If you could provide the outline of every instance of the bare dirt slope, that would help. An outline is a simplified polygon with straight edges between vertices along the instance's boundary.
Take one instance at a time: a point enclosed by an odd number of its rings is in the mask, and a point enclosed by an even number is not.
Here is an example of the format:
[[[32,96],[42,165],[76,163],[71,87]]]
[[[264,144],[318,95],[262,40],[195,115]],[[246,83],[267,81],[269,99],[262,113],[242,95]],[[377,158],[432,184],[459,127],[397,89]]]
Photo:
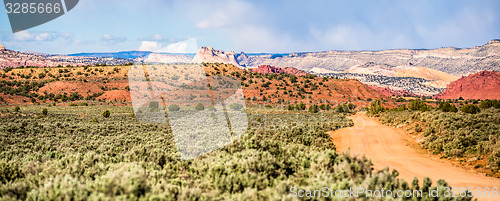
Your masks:
[[[445,161],[429,155],[421,153],[410,147],[404,139],[405,131],[401,129],[398,129],[383,125],[376,120],[368,117],[363,113],[359,113],[351,117],[355,123],[355,127],[345,128],[329,133],[334,141],[338,151],[343,152],[350,150],[350,152],[356,155],[363,155],[372,160],[375,169],[379,170],[389,166],[390,170],[395,169],[400,173],[400,177],[410,183],[416,175],[421,182],[424,177],[430,177],[434,184],[440,179],[444,179],[451,187],[466,187],[483,188],[488,187],[491,189],[494,187],[500,188],[500,179],[492,178],[454,166]],[[486,199],[483,197],[478,200],[496,200],[500,198]]]

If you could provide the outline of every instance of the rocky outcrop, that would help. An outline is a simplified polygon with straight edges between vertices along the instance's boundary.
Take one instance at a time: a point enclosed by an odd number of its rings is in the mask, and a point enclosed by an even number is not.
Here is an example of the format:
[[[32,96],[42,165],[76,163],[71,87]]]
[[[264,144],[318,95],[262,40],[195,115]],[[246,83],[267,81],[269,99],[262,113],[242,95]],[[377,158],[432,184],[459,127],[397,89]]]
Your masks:
[[[232,51],[227,52],[222,50],[215,50],[214,48],[210,47],[201,47],[198,52],[195,56],[192,61],[194,63],[222,63],[236,65],[234,66],[240,67],[240,66],[236,59],[235,53]]]
[[[455,81],[450,83],[447,87],[445,91],[435,96],[435,98],[444,99],[457,99],[461,97],[465,99],[500,99],[500,72],[496,71],[483,71],[478,73],[463,77]]]
[[[257,68],[251,69],[255,72],[258,72],[264,74],[272,73],[281,74],[289,74],[297,76],[304,76],[309,74],[305,72],[292,67],[280,68],[268,65],[262,65]]]
[[[6,48],[2,45],[0,43],[0,51],[4,51]]]
[[[249,57],[243,52],[242,52],[238,55],[237,60],[237,61],[242,67],[246,67],[245,64],[241,64],[244,63],[248,63]]]

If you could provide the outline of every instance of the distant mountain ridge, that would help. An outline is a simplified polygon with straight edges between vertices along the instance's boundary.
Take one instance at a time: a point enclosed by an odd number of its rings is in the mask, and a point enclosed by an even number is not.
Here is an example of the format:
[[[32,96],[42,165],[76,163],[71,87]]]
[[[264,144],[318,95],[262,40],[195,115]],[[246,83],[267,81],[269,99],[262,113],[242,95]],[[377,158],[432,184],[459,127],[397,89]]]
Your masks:
[[[146,58],[151,54],[175,55],[182,55],[187,56],[192,58],[196,54],[192,53],[164,53],[148,51],[119,51],[121,52],[90,53],[80,53],[68,54],[68,56],[74,56],[95,57],[110,57],[114,58],[133,59],[141,58]]]
[[[22,66],[50,67],[61,66],[80,66],[102,64],[104,63],[108,65],[120,65],[127,64],[133,62],[132,60],[119,58],[105,57],[91,57],[79,56],[57,55],[41,53],[31,52],[21,52],[7,49],[0,45],[0,69],[8,67],[12,67],[14,68]]]
[[[372,62],[378,64],[392,66],[398,66],[411,65],[425,67],[457,76],[466,75],[486,70],[496,70],[500,69],[500,40],[496,39],[490,41],[483,45],[470,48],[454,48],[450,47],[434,49],[423,49],[419,50],[403,49],[372,51],[330,51],[302,53],[280,54],[269,54],[254,56],[249,56],[244,60],[237,60],[241,66],[252,67],[257,67],[261,65],[270,65],[278,67],[292,66],[298,69],[308,71],[314,68],[340,72],[347,70],[352,67],[358,65],[362,65],[368,62]]]
[[[98,53],[82,53],[68,54],[68,56],[75,56],[94,57],[111,57],[116,58],[131,59],[135,59],[139,57],[146,57],[153,52],[149,51],[120,51],[122,52],[118,52]]]

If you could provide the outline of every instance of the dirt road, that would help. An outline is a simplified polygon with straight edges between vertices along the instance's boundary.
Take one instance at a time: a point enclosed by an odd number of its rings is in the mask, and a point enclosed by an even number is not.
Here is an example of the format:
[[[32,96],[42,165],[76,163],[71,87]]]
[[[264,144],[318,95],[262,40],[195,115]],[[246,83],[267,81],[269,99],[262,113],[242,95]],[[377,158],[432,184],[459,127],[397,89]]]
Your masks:
[[[338,151],[343,152],[349,150],[352,154],[359,155],[363,155],[372,160],[375,169],[379,170],[389,166],[390,170],[395,169],[400,173],[400,177],[410,183],[416,175],[421,182],[424,177],[430,177],[434,185],[440,179],[444,179],[451,187],[473,187],[490,188],[497,187],[497,192],[500,192],[500,179],[492,178],[454,166],[444,160],[421,153],[408,146],[404,139],[405,133],[404,129],[398,129],[383,125],[375,119],[367,117],[364,113],[358,113],[350,118],[355,122],[354,127],[344,128],[330,133]],[[480,200],[500,200],[500,194],[499,197],[486,199],[477,197]]]

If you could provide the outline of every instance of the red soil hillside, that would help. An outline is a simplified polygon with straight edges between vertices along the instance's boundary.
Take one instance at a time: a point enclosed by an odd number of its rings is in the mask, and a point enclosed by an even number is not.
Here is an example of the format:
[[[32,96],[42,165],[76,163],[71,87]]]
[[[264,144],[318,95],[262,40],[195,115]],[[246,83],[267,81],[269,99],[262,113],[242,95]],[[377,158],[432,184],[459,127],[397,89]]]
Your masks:
[[[292,74],[296,76],[304,76],[309,74],[305,72],[292,67],[280,68],[268,65],[262,65],[255,69],[251,69],[255,72],[258,72],[263,74],[272,73],[280,74],[281,73],[288,74]]]
[[[72,101],[88,101],[99,104],[109,102],[120,104],[130,104],[130,97],[128,77],[129,66],[98,66],[98,67],[44,68],[19,68],[0,71],[0,104],[15,105],[24,104],[61,102],[65,105]],[[368,106],[371,100],[378,99],[384,100],[384,106],[389,107],[395,106],[391,99],[357,80],[347,79],[322,78],[291,68],[284,69],[265,66],[259,69],[266,73],[255,72],[249,69],[242,69],[229,64],[205,64],[205,70],[208,75],[215,76],[222,75],[235,77],[240,81],[247,104],[285,105],[303,102],[307,105],[321,103],[325,103],[334,106],[350,101],[359,107]],[[203,98],[196,94],[184,93],[181,91],[172,93],[180,100],[192,100],[194,94],[198,99]],[[184,67],[179,69],[184,72],[181,77],[188,77],[192,69]],[[173,76],[171,71],[161,75]],[[296,77],[291,76],[287,73],[296,75]]]
[[[389,97],[394,96],[417,96],[416,94],[409,92],[405,90],[397,90],[391,89],[388,87],[368,86],[373,89],[374,89],[380,93]]]
[[[494,71],[483,71],[478,73],[463,77],[455,81],[450,83],[447,87],[445,91],[435,96],[435,98],[444,99],[457,99],[461,97],[465,99],[500,99],[500,72]]]

